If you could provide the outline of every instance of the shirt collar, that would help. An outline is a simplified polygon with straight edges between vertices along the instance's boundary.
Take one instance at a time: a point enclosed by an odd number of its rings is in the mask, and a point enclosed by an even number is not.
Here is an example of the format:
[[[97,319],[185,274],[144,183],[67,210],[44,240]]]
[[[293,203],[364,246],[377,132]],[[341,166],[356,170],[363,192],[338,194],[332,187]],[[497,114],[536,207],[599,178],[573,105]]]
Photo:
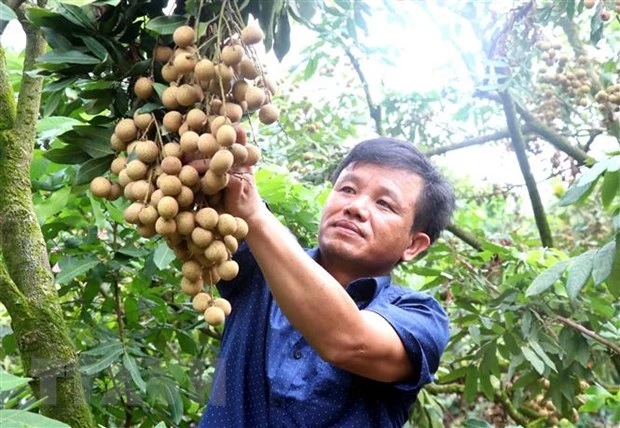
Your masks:
[[[362,308],[366,306],[385,288],[391,283],[391,279],[390,275],[384,275],[382,276],[358,278],[347,285],[346,290],[359,307]],[[318,247],[307,250],[306,251],[308,255],[318,262],[320,251]]]

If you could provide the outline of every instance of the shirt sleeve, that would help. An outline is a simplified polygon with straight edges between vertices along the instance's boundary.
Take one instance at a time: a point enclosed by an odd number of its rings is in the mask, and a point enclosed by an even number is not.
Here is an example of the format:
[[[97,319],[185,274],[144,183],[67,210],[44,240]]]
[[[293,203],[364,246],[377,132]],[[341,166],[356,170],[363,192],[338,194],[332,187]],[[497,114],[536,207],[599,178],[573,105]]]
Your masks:
[[[402,293],[396,293],[389,299],[372,302],[364,309],[376,312],[389,322],[400,338],[412,363],[415,372],[412,378],[404,381],[392,384],[393,387],[406,391],[419,391],[424,385],[433,381],[434,374],[438,369],[440,358],[447,344],[449,337],[448,318],[446,313],[439,303],[429,295],[411,291],[406,291]]]

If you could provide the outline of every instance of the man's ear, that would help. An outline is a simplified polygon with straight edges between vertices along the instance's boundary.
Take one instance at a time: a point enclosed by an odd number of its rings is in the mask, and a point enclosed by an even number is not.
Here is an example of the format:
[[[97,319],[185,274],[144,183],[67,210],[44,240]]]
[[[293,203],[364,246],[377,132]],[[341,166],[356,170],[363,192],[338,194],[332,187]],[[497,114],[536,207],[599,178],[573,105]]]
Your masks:
[[[405,250],[401,258],[401,261],[409,261],[415,258],[419,254],[427,249],[430,245],[430,238],[426,233],[422,232],[413,232],[411,235],[411,239],[410,244]]]

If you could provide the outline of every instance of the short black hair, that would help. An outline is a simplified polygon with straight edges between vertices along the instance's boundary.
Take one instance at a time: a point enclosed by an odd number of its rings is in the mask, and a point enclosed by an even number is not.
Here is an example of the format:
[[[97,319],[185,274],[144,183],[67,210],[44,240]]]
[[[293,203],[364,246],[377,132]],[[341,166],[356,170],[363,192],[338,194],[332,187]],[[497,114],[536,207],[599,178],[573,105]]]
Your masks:
[[[406,141],[383,137],[362,141],[353,148],[338,165],[332,175],[332,182],[335,183],[343,170],[352,163],[371,164],[409,171],[418,175],[423,179],[424,187],[416,203],[415,218],[411,230],[423,232],[428,235],[432,244],[440,235],[442,230],[449,226],[455,205],[454,191],[452,187],[422,153],[411,143]]]

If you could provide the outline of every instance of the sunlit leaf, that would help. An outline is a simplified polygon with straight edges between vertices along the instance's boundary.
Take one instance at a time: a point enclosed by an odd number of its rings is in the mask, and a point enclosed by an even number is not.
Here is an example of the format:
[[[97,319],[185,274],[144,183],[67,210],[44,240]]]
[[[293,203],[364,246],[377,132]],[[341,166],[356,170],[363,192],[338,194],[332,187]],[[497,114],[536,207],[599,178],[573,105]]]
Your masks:
[[[44,54],[37,58],[37,61],[42,63],[57,64],[63,64],[67,66],[74,64],[98,64],[101,62],[98,58],[88,55],[76,50],[69,51],[63,52],[54,51]]]
[[[182,16],[176,15],[172,15],[168,16],[160,16],[153,19],[148,22],[145,28],[157,34],[162,35],[167,35],[171,34],[180,26],[185,24],[186,18]]]
[[[521,350],[524,356],[532,365],[537,372],[542,375],[544,372],[545,365],[541,358],[530,348],[527,346],[521,346]]]
[[[76,184],[84,184],[90,182],[94,177],[100,176],[104,174],[108,171],[114,156],[112,154],[107,156],[90,160],[81,165],[76,180]]]
[[[32,379],[27,377],[21,377],[13,375],[7,372],[0,367],[0,392],[8,391],[19,387],[28,383]]]
[[[493,428],[493,425],[492,425],[485,421],[480,419],[473,418],[469,418],[463,422],[463,428]]]
[[[39,414],[30,412],[24,410],[4,409],[0,409],[0,427],[5,428],[39,428],[43,427],[48,428],[70,428],[70,426],[66,424]]]
[[[476,368],[472,366],[470,366],[467,371],[465,383],[464,396],[465,400],[469,403],[473,402],[477,392],[478,388],[478,372]]]
[[[113,348],[110,352],[103,357],[97,360],[96,362],[80,367],[80,372],[88,376],[98,373],[107,368],[111,365],[116,362],[123,353],[123,348]]]
[[[596,250],[590,250],[572,259],[571,259],[569,267],[567,269],[567,277],[566,288],[568,296],[572,299],[575,299],[589,278],[592,271],[594,257],[596,253]]]
[[[11,21],[9,20],[17,19],[17,17],[13,10],[7,5],[1,2],[0,3],[0,21]]]
[[[70,256],[59,260],[60,271],[56,277],[56,281],[60,284],[66,284],[78,276],[87,272],[101,262],[94,256],[88,256],[80,258]]]
[[[162,240],[162,241],[155,251],[154,256],[154,262],[157,267],[161,270],[168,268],[171,262],[175,259],[175,255],[172,249],[168,246],[166,242]]]
[[[71,192],[71,187],[65,187],[53,193],[46,199],[35,207],[35,211],[40,222],[43,223],[51,217],[59,213],[68,203]]]
[[[43,156],[47,159],[59,164],[80,164],[85,162],[89,160],[90,156],[86,153],[79,147],[72,145],[68,145],[61,148],[48,150],[43,153]]]
[[[604,176],[603,183],[601,189],[601,194],[603,206],[608,209],[614,199],[619,193],[620,185],[620,171],[611,171],[607,170]]]
[[[141,375],[135,359],[131,356],[124,352],[123,359],[123,364],[125,368],[129,371],[131,377],[135,384],[140,390],[142,393],[146,392],[146,383],[143,379]]]
[[[531,296],[539,294],[543,292],[553,285],[562,275],[565,269],[568,264],[568,261],[561,261],[547,269],[536,278],[531,284],[526,291],[526,296]]]
[[[616,245],[615,241],[611,241],[597,251],[593,263],[592,278],[593,276],[594,285],[598,285],[605,281],[610,274],[612,269],[616,252]]]

